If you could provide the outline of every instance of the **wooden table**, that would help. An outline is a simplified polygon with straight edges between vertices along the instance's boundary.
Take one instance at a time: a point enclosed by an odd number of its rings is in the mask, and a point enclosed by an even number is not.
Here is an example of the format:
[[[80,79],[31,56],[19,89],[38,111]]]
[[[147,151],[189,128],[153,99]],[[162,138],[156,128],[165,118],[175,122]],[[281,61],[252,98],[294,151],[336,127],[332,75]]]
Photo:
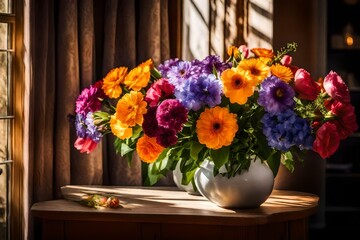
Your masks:
[[[308,218],[317,211],[319,198],[315,195],[299,192],[274,190],[266,202],[256,209],[233,210],[218,207],[201,196],[195,196],[171,187],[132,187],[76,186],[77,191],[87,190],[104,192],[116,194],[122,202],[122,208],[113,209],[109,208],[97,209],[84,206],[76,202],[64,199],[35,203],[30,210],[35,219],[35,239],[49,239],[53,240],[60,239],[148,239],[224,239],[228,240],[235,239],[308,239]]]

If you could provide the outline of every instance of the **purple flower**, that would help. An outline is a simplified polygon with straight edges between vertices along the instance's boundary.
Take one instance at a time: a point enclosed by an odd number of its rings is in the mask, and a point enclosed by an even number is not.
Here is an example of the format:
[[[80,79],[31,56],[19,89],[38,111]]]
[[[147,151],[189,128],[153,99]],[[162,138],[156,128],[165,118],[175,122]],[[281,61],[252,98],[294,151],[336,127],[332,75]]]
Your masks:
[[[183,125],[187,120],[188,112],[186,109],[178,100],[174,99],[167,99],[162,102],[158,107],[156,115],[156,118],[159,126],[166,128],[173,129],[177,132],[181,131]]]
[[[207,105],[213,107],[221,103],[222,86],[220,80],[216,78],[214,74],[207,75],[203,74],[197,78],[192,77],[187,80],[184,84],[181,89],[175,90],[175,96],[187,109],[192,110],[199,110],[203,106]]]
[[[228,63],[222,62],[220,56],[214,55],[209,55],[211,56],[207,56],[204,60],[201,61],[202,67],[202,73],[209,74],[213,74],[214,69],[215,67],[215,69],[219,75],[225,70],[229,68],[231,68],[232,64],[230,62]]]
[[[77,136],[84,139],[89,138],[91,138],[94,142],[99,143],[102,137],[102,133],[98,131],[96,126],[94,124],[93,118],[93,114],[92,112],[88,112],[86,116],[79,114],[76,115],[75,125],[76,131]]]
[[[100,110],[101,106],[101,102],[98,97],[103,97],[103,91],[95,86],[90,86],[90,88],[85,88],[78,97],[76,101],[76,108],[75,112],[81,114],[85,115],[89,112],[94,112]]]
[[[296,146],[301,149],[312,149],[312,145],[314,141],[314,138],[311,134],[311,129],[310,125],[308,121],[296,115],[296,113],[292,110],[288,109],[283,112],[277,113],[266,113],[261,120],[263,127],[263,132],[266,137],[268,141],[269,146],[284,152],[289,150],[292,146]]]
[[[157,135],[158,127],[158,123],[156,118],[157,106],[153,107],[149,107],[147,113],[143,116],[144,120],[142,124],[142,126],[144,133],[150,137],[154,137]]]
[[[158,132],[156,136],[156,142],[160,145],[166,148],[172,146],[176,144],[178,140],[176,131],[174,129],[159,127],[158,130]]]
[[[158,67],[158,71],[159,70],[163,77],[167,77],[167,74],[168,72],[171,68],[173,66],[177,65],[177,64],[180,60],[177,58],[173,59],[166,60],[162,65],[161,63]]]
[[[171,84],[175,86],[175,88],[181,87],[184,82],[189,78],[192,76],[198,76],[200,73],[201,69],[200,67],[195,65],[193,66],[191,62],[185,61],[179,61],[177,64],[171,67],[167,74],[168,80]]]
[[[294,97],[296,92],[286,83],[275,76],[270,76],[263,81],[260,88],[259,93],[258,104],[264,107],[267,112],[273,113],[277,113],[283,111],[290,108],[292,109],[295,105]]]

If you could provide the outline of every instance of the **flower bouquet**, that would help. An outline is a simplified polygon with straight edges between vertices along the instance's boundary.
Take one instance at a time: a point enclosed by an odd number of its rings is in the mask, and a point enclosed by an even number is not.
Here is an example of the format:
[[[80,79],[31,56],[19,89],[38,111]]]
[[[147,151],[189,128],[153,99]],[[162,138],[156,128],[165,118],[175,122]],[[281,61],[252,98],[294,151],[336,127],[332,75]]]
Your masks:
[[[90,153],[106,134],[112,134],[116,137],[114,142],[117,153],[131,161],[134,151],[148,167],[145,185],[153,185],[170,170],[174,170],[177,164],[180,164],[183,185],[189,184],[200,165],[206,160],[214,163],[214,175],[222,174],[231,177],[249,168],[251,160],[255,157],[268,164],[275,176],[280,164],[284,164],[290,171],[294,171],[294,155],[301,159],[301,154],[310,150],[316,152],[323,158],[329,158],[337,149],[341,140],[345,139],[358,129],[354,108],[351,104],[349,90],[340,76],[332,70],[323,78],[315,79],[304,69],[293,64],[291,54],[296,51],[297,43],[290,43],[275,53],[272,49],[256,48],[249,49],[244,45],[238,47],[232,46],[228,48],[228,58],[225,62],[215,55],[208,56],[202,60],[187,61],[178,59],[170,59],[155,67],[151,59],[147,60],[131,70],[123,66],[113,69],[103,78],[82,91],[77,99],[74,120],[78,137],[74,145],[81,152]],[[220,168],[227,170],[219,173]]]

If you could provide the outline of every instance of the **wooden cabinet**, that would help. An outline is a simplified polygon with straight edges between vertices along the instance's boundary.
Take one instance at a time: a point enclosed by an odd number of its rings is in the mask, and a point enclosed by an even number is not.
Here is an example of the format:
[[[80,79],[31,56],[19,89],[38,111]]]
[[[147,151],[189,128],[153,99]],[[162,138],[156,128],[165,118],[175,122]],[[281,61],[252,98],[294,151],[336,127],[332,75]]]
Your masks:
[[[228,240],[235,239],[308,239],[308,218],[317,211],[319,198],[315,195],[299,192],[274,190],[268,200],[258,208],[237,210],[218,207],[201,196],[195,196],[171,187],[159,187],[155,188],[139,187],[94,187],[78,186],[82,189],[100,191],[118,195],[122,202],[122,208],[114,209],[98,209],[90,208],[68,200],[57,200],[35,203],[31,209],[31,213],[35,218],[35,239],[42,239],[157,239],[224,239]]]

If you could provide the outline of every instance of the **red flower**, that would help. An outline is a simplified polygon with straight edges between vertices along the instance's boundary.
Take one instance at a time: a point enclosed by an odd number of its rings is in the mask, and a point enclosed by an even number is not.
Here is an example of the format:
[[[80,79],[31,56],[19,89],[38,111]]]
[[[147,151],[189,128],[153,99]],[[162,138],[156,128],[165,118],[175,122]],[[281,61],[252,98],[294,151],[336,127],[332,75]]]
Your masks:
[[[350,103],[350,94],[348,88],[342,79],[336,72],[332,71],[330,71],[328,75],[324,78],[323,86],[326,92],[327,93],[335,100],[346,103]]]
[[[295,74],[295,77],[294,81],[295,85],[294,87],[295,91],[299,94],[299,98],[302,99],[311,100],[315,100],[320,92],[321,89],[319,85],[311,78],[310,73],[303,69],[298,69]]]
[[[80,151],[82,153],[86,152],[88,154],[94,150],[96,148],[97,144],[97,143],[90,138],[86,138],[86,139],[78,137],[74,144],[74,147]]]
[[[173,96],[174,90],[174,86],[167,81],[166,79],[162,78],[155,82],[148,90],[146,94],[145,100],[149,105],[151,107],[157,106],[161,100],[167,99]]]
[[[326,122],[320,127],[316,133],[316,138],[313,144],[313,150],[316,152],[324,159],[331,156],[337,150],[339,146],[340,140],[335,124],[334,124],[330,122]]]
[[[350,104],[346,103],[342,103],[338,101],[334,101],[331,106],[331,112],[338,117],[333,122],[337,126],[337,131],[341,140],[346,138],[358,129],[358,126],[356,120],[356,116],[354,111],[354,107]]]

